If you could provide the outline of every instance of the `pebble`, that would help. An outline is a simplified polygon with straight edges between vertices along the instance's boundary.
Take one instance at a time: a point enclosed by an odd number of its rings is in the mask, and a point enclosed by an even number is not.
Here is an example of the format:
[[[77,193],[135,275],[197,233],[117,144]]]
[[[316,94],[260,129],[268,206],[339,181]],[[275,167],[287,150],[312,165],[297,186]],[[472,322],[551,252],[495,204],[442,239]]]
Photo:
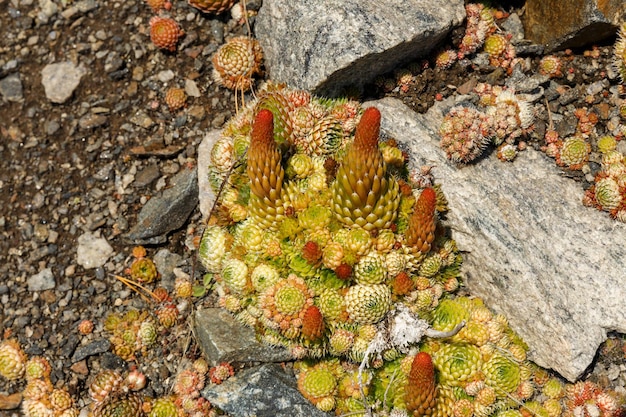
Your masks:
[[[103,266],[113,253],[113,249],[106,239],[98,236],[97,234],[87,232],[80,236],[78,239],[77,255],[76,260],[79,265],[86,269],[91,269]]]
[[[148,129],[153,126],[155,122],[143,111],[138,111],[138,112],[132,115],[129,119],[129,121],[138,126],[143,128]]]
[[[204,119],[206,115],[206,111],[203,106],[199,105],[193,105],[188,108],[187,114],[188,112],[189,116],[199,121],[205,120]]]
[[[50,64],[46,65],[41,72],[42,78],[42,83],[44,87],[46,96],[51,102],[61,104],[67,101],[72,95],[74,91],[78,86],[82,77],[87,73],[86,69],[81,66],[76,66],[71,62],[67,61],[65,62]]]
[[[172,80],[175,76],[174,72],[173,71],[168,69],[169,70],[165,70],[161,71],[157,74],[157,78],[162,82],[167,82]]]
[[[88,130],[105,125],[108,121],[107,117],[101,114],[90,114],[82,117],[79,121],[79,127],[84,130]]]
[[[23,93],[23,89],[22,84],[19,73],[14,73],[0,80],[0,93],[6,101],[18,102],[24,99]]]
[[[186,79],[185,82],[185,91],[188,96],[193,97],[200,97],[201,93],[195,81],[194,81],[190,79]]]
[[[45,268],[38,273],[30,277],[27,281],[28,286],[28,290],[32,292],[40,291],[49,290],[54,288],[56,284],[54,276],[51,268]]]
[[[85,346],[78,347],[73,354],[71,359],[73,363],[83,360],[90,356],[107,352],[111,345],[109,341],[105,339],[101,339],[93,342]]]

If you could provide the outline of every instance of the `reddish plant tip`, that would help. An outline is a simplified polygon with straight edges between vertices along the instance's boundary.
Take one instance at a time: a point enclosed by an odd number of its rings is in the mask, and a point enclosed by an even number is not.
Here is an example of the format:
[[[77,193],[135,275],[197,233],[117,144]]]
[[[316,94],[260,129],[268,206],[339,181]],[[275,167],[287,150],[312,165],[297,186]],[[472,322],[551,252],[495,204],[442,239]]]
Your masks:
[[[355,141],[354,139],[355,146],[368,148],[377,146],[380,131],[381,115],[380,111],[377,108],[369,107],[364,112],[356,128],[355,135]]]
[[[433,212],[436,205],[436,201],[437,197],[434,188],[430,187],[424,189],[420,195],[418,200],[418,204],[420,203],[424,205],[426,207],[432,207]]]
[[[308,241],[304,246],[302,252],[303,257],[309,264],[313,265],[317,265],[322,257],[322,252],[319,246],[316,242],[312,241]]]
[[[336,273],[337,277],[343,280],[347,280],[351,277],[352,273],[352,267],[345,263],[343,263],[337,267],[334,272]]]
[[[273,142],[273,132],[274,130],[273,115],[271,111],[266,109],[262,109],[257,115],[255,119],[252,127],[251,140],[251,144],[260,143],[269,143]]]
[[[410,379],[418,379],[424,383],[429,382],[434,383],[434,367],[433,363],[432,358],[427,352],[419,352],[415,357],[412,363],[411,370],[409,376]]]
[[[325,330],[324,325],[323,317],[318,307],[313,305],[308,307],[306,311],[302,320],[302,327],[301,331],[303,336],[307,339],[311,341],[315,341],[320,339],[323,335]]]

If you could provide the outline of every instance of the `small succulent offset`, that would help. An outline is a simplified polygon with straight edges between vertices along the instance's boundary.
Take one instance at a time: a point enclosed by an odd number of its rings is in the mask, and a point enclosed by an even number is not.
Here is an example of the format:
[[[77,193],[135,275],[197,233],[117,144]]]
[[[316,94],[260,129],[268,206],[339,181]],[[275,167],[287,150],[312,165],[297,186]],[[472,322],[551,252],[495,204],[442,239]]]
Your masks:
[[[217,50],[212,59],[213,67],[213,77],[216,82],[229,89],[235,90],[248,91],[252,86],[254,76],[261,75],[261,65],[263,57],[263,53],[259,43],[256,39],[241,36],[233,38],[229,40]]]
[[[149,22],[150,28],[150,37],[154,45],[158,48],[172,52],[176,51],[177,45],[179,40],[184,34],[184,32],[175,20],[169,17],[153,16]]]
[[[500,145],[499,158],[504,161],[511,161],[515,158],[517,151],[516,141],[533,129],[534,112],[530,103],[514,93],[511,89],[480,83],[475,87],[474,91],[478,96],[478,107],[471,105],[458,105],[450,109],[444,118],[439,130],[441,137],[440,145],[450,160],[459,163],[468,163],[480,156],[489,144]]]
[[[189,5],[198,9],[205,13],[209,13],[218,14],[223,12],[231,8],[236,2],[236,0],[188,0]]]
[[[618,30],[616,44],[615,42],[613,53],[613,65],[617,72],[622,82],[622,83],[626,82],[626,23],[623,23]]]

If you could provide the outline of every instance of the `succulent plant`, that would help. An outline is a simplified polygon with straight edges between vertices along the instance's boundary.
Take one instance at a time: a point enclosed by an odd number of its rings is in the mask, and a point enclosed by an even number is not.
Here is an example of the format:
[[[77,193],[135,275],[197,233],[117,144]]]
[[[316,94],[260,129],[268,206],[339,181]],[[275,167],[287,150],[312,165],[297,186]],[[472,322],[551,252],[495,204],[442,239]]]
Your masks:
[[[168,107],[171,112],[174,112],[183,108],[186,104],[187,99],[187,95],[184,89],[176,87],[170,87],[166,92],[164,100]]]
[[[437,387],[435,377],[435,370],[431,356],[425,352],[420,352],[414,358],[407,378],[408,382],[405,388],[405,401],[408,413],[413,416],[419,416],[432,415],[436,405],[437,397]]]
[[[452,108],[444,118],[439,132],[441,136],[441,140],[440,145],[445,152],[448,158],[455,162],[467,163],[472,161],[482,154],[484,149],[491,139],[491,129],[490,122],[487,115],[474,107],[464,106],[457,106]]]
[[[549,76],[551,78],[559,78],[563,76],[562,71],[562,64],[561,59],[556,56],[552,55],[546,55],[540,60],[538,69],[541,74]]]
[[[93,417],[115,417],[119,416],[130,417],[138,417],[143,414],[142,407],[142,401],[137,394],[121,394],[117,395],[111,395],[105,398],[103,402],[99,403],[93,408],[92,413]]]
[[[176,51],[177,45],[180,38],[184,35],[184,31],[180,27],[174,19],[167,17],[153,16],[149,22],[150,28],[150,38],[154,45],[158,48],[167,50],[171,52]]]
[[[626,22],[619,27],[618,34],[614,47],[613,52],[613,65],[619,75],[619,76],[623,84],[626,80]]]
[[[580,135],[575,135],[565,139],[560,147],[560,151],[556,157],[556,161],[558,165],[567,167],[573,170],[579,170],[588,160],[591,149],[591,145]]]
[[[8,339],[0,343],[0,375],[9,380],[15,380],[23,376],[27,357],[16,340]]]
[[[198,9],[206,13],[210,13],[217,14],[221,13],[226,10],[230,9],[236,2],[236,0],[188,0],[189,5]]]
[[[261,73],[261,63],[263,58],[263,54],[260,45],[256,39],[245,37],[236,37],[229,40],[217,50],[212,59],[213,67],[213,77],[220,85],[233,90],[247,91],[251,88],[253,77]]]

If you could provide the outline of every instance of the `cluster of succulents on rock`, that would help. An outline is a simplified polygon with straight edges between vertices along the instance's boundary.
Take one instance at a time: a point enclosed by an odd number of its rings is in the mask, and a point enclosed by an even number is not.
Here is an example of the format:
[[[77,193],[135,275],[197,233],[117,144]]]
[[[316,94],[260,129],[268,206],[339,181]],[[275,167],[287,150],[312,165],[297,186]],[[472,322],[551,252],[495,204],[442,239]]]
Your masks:
[[[408,157],[393,139],[380,136],[380,112],[348,100],[321,99],[277,84],[266,84],[251,103],[226,125],[213,147],[209,178],[218,199],[199,245],[199,259],[214,281],[220,304],[244,324],[254,328],[260,341],[289,349],[294,358],[299,391],[320,410],[349,415],[444,416],[484,416],[561,415],[553,411],[565,409],[565,395],[542,396],[543,387],[550,379],[545,371],[526,360],[527,347],[502,315],[494,314],[478,299],[453,295],[458,288],[461,255],[438,221],[439,213],[446,209],[445,197],[433,182],[428,169],[409,170]],[[518,121],[506,131],[509,136],[522,129]],[[495,107],[499,92],[491,92],[490,99]]]
[[[473,89],[478,98],[476,104],[459,105],[452,107],[444,117],[439,130],[441,138],[440,145],[450,160],[460,163],[469,163],[481,155],[486,147],[490,144],[498,146],[498,158],[507,161],[512,161],[525,144],[519,140],[533,129],[534,111],[532,104],[514,93],[512,89],[480,83]]]

